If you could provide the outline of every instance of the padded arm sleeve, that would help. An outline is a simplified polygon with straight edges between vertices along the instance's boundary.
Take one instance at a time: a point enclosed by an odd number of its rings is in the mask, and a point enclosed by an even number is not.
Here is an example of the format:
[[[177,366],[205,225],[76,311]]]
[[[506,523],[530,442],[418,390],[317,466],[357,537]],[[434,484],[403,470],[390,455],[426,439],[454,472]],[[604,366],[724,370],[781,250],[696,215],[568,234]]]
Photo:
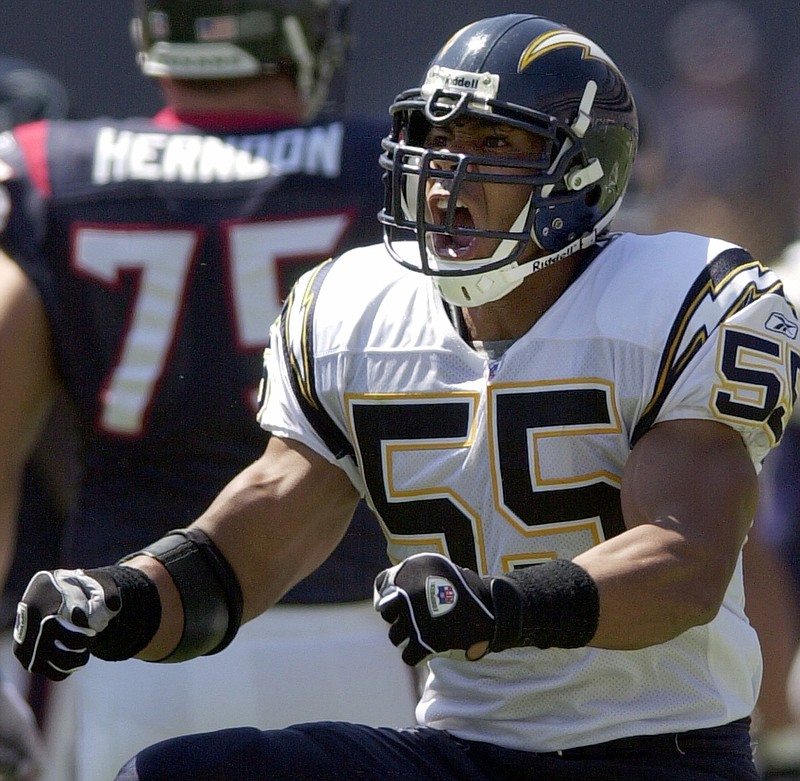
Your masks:
[[[242,592],[235,573],[222,553],[207,534],[196,528],[173,530],[142,550],[122,560],[126,561],[137,555],[148,555],[156,559],[167,569],[179,592],[184,612],[184,627],[180,641],[174,651],[159,662],[179,662],[202,655],[212,655],[224,649],[233,640],[241,623],[243,607]]]

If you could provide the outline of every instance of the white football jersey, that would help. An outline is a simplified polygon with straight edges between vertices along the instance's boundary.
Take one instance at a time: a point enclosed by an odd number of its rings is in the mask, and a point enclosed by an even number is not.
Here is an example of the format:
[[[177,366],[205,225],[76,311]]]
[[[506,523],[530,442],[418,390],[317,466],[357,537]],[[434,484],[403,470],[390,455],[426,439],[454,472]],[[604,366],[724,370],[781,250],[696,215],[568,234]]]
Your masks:
[[[260,422],[270,432],[302,442],[345,470],[381,521],[393,561],[421,551],[437,551],[486,576],[558,558],[571,558],[625,529],[618,498],[624,465],[636,441],[659,421],[687,418],[720,420],[740,432],[756,468],[780,437],[791,410],[800,362],[797,314],[784,298],[779,278],[735,245],[689,234],[642,235],[612,235],[594,259],[534,326],[495,361],[482,356],[463,338],[429,277],[401,268],[380,245],[354,250],[304,276],[295,288],[273,329]],[[421,723],[464,737],[529,751],[551,751],[639,734],[680,731],[717,725],[751,714],[762,673],[758,640],[745,615],[740,561],[716,619],[664,643],[640,650],[514,648],[470,663],[460,651],[433,657],[417,714]]]

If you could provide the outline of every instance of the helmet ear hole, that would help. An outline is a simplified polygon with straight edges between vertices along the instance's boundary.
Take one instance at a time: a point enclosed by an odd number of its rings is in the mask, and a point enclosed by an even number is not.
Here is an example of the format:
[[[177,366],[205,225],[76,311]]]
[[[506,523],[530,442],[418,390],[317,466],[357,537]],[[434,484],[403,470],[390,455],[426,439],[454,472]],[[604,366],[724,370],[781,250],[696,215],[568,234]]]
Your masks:
[[[588,189],[584,197],[584,201],[586,206],[591,208],[596,206],[599,204],[602,193],[602,189],[598,183]]]

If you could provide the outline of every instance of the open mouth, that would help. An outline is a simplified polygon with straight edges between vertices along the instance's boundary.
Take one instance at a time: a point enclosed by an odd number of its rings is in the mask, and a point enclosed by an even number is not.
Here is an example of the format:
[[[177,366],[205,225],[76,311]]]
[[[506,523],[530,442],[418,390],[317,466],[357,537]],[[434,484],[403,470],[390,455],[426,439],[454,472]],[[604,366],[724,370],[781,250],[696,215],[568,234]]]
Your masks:
[[[431,249],[439,257],[450,259],[469,259],[473,254],[478,237],[458,234],[442,233],[432,233]],[[475,224],[469,208],[459,200],[456,205],[454,216],[451,224],[451,228],[474,228]],[[445,226],[449,197],[435,197],[430,200],[429,204],[434,224],[441,226]]]

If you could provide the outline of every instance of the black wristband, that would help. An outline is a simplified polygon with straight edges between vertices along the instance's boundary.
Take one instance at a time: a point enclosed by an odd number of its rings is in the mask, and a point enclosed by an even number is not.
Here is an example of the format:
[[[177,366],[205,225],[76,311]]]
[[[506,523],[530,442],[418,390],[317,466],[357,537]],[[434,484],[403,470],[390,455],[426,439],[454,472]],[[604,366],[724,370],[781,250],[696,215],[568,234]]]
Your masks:
[[[490,646],[492,652],[523,646],[573,648],[585,646],[595,634],[599,619],[599,595],[595,582],[582,567],[566,559],[557,560],[516,570],[504,576],[492,578],[491,589],[496,614],[496,631]]]
[[[161,605],[157,587],[145,573],[131,567],[113,565],[101,568],[87,570],[86,574],[96,579],[109,597],[106,602],[114,610],[118,606],[113,604],[113,599],[119,599],[119,613],[109,622],[108,626],[93,639],[89,649],[92,655],[107,661],[118,661],[131,658],[144,649],[156,633],[161,619]]]

